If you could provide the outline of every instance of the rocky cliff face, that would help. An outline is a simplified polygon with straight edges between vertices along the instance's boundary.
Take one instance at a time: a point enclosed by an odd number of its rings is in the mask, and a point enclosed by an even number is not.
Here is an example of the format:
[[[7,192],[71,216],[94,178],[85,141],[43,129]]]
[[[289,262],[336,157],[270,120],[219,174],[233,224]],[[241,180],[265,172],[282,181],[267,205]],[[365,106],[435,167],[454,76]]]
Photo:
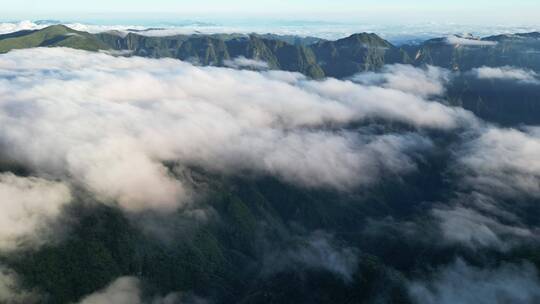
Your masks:
[[[263,61],[268,63],[269,68],[298,72],[314,78],[330,77],[343,78],[351,76],[358,72],[378,70],[386,64],[413,64],[417,66],[428,64],[446,68],[457,71],[463,71],[482,66],[500,67],[505,66],[525,67],[540,72],[540,33],[535,33],[493,36],[480,39],[470,37],[456,36],[429,40],[419,45],[405,45],[398,48],[375,34],[362,33],[334,41],[328,41],[309,37],[305,38],[271,35],[239,35],[235,34],[215,35],[181,35],[166,37],[150,37],[134,33],[107,32],[94,35],[73,30],[59,24],[38,31],[26,31],[0,36],[0,53],[19,48],[62,46],[93,51],[107,49],[123,51],[130,51],[132,55],[156,58],[170,57],[193,62],[202,65],[224,66],[226,61],[239,57]]]
[[[448,38],[442,38],[429,40],[417,47],[408,47],[409,54],[414,60],[415,65],[429,64],[455,70],[463,71],[478,67],[485,66],[497,67],[504,66],[510,66],[521,67],[536,70],[540,70],[540,33],[529,33],[527,34],[503,35],[487,37],[482,39],[474,39],[461,37],[457,36]]]

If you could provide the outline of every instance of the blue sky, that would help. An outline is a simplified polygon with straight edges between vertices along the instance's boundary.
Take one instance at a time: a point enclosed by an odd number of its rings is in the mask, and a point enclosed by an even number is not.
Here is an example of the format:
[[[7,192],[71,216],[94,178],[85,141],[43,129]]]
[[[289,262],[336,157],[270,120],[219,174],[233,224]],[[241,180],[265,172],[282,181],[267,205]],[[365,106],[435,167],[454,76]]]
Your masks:
[[[3,19],[32,19],[57,18],[74,20],[107,19],[172,19],[180,17],[186,18],[269,18],[329,20],[361,20],[367,22],[391,22],[395,23],[426,22],[434,22],[438,21],[477,24],[500,24],[505,23],[536,24],[540,23],[540,0],[534,0],[437,0],[285,0],[179,0],[46,0],[0,0]]]

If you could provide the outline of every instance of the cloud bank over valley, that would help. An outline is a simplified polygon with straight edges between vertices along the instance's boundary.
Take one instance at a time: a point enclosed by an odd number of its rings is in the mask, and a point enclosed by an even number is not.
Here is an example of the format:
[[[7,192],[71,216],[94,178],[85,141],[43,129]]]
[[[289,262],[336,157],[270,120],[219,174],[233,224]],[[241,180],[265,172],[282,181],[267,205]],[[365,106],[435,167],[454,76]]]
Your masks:
[[[125,270],[101,276],[99,287],[69,298],[82,304],[121,303],[213,303],[192,293],[199,290],[188,279],[183,287],[156,284],[155,264],[164,256],[177,258],[170,264],[157,264],[159,269],[189,270],[194,265],[208,268],[195,275],[204,284],[212,272],[218,285],[228,281],[225,272],[254,275],[267,289],[280,289],[277,277],[303,284],[312,276],[328,284],[353,289],[358,280],[373,280],[391,294],[406,294],[416,303],[533,303],[538,300],[539,277],[533,262],[523,262],[529,251],[539,245],[538,199],[540,195],[540,132],[536,126],[503,126],[483,120],[449,100],[449,88],[464,76],[480,81],[500,80],[536,86],[537,73],[512,67],[483,67],[461,73],[433,66],[387,65],[379,71],[359,73],[347,79],[324,78],[316,81],[298,73],[270,70],[265,62],[239,57],[225,63],[225,67],[204,67],[174,59],[152,59],[60,48],[35,48],[0,54],[0,205],[0,256],[0,297],[0,302],[36,302],[48,296],[32,286],[34,276],[23,277],[16,272],[24,268],[13,255],[51,254],[56,243],[64,244],[61,234],[80,233],[90,238],[90,245],[102,240],[84,228],[125,233],[126,242],[110,241],[120,254],[109,254],[96,244],[92,256],[128,261]],[[405,248],[394,265],[384,267],[377,256],[396,249]],[[426,263],[412,264],[407,258],[421,251]],[[86,252],[77,235],[67,241],[76,243],[74,253]],[[186,262],[174,255],[181,251],[196,262]],[[501,263],[485,258],[491,254],[505,258]],[[244,261],[247,268],[235,271],[238,260]],[[132,257],[123,246],[135,243]],[[372,237],[380,238],[372,248],[367,245]],[[359,285],[363,292],[369,293],[370,284]],[[380,297],[372,302],[383,303],[390,298]],[[188,209],[201,203],[201,212]],[[205,194],[217,203],[208,205]],[[251,197],[249,205],[242,198]]]

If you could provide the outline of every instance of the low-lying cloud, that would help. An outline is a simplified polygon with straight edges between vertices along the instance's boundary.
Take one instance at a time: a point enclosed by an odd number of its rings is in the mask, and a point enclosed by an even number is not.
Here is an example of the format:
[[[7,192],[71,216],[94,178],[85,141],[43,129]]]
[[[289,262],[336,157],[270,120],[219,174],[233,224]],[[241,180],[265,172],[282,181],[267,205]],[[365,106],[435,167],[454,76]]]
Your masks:
[[[488,214],[483,214],[476,210],[460,206],[452,209],[434,209],[432,212],[433,216],[440,222],[440,227],[444,237],[448,242],[462,244],[474,249],[478,248],[487,247],[502,250],[507,250],[518,240],[532,242],[534,238],[534,233],[526,228],[503,224]]]
[[[273,175],[291,183],[309,187],[328,187],[341,190],[375,182],[386,173],[401,174],[415,169],[414,155],[431,147],[431,140],[416,134],[363,135],[344,129],[347,124],[373,118],[402,122],[418,128],[453,129],[475,120],[473,115],[461,109],[448,107],[425,99],[418,86],[398,86],[395,79],[391,88],[359,85],[352,82],[335,80],[311,81],[297,73],[240,71],[210,67],[198,67],[177,60],[165,59],[124,58],[62,48],[38,49],[11,52],[0,57],[0,91],[4,97],[0,103],[0,144],[4,159],[23,165],[41,174],[48,175],[91,191],[102,202],[116,202],[124,209],[134,211],[147,209],[172,210],[184,204],[191,196],[190,187],[173,173],[187,166],[200,166],[209,170],[230,174],[246,171]],[[414,75],[412,70],[402,76],[403,80]]]
[[[540,130],[535,127],[517,129],[511,128],[500,128],[492,125],[488,125],[464,134],[458,148],[453,149],[454,160],[450,169],[456,178],[455,186],[458,192],[458,198],[449,203],[454,207],[436,207],[431,214],[439,221],[444,237],[448,241],[465,245],[471,248],[481,248],[485,247],[505,251],[517,245],[538,242],[538,224],[527,221],[522,210],[537,203],[533,201],[540,197],[540,165],[538,157],[540,150]]]
[[[463,170],[464,177],[463,184],[485,193],[497,194],[503,197],[540,197],[540,160],[538,156],[540,152],[540,133],[534,128],[526,130],[508,129],[489,127],[481,131],[479,136],[464,144],[463,148],[457,152],[459,170]]]
[[[531,304],[540,302],[540,281],[533,265],[527,264],[504,264],[498,267],[482,269],[469,265],[459,258],[455,263],[440,269],[427,280],[412,282],[409,286],[409,292],[417,304],[425,304],[497,304],[510,303]]]
[[[141,295],[138,279],[131,277],[120,277],[104,289],[96,292],[83,298],[78,304],[109,304],[113,303],[120,304],[142,304]]]
[[[158,221],[196,197],[190,179],[182,175],[193,167],[225,175],[269,175],[299,187],[322,188],[346,192],[414,172],[425,154],[435,151],[440,139],[426,134],[460,132],[451,146],[449,176],[460,181],[449,186],[452,193],[467,193],[446,204],[437,203],[403,222],[389,218],[368,226],[372,235],[392,233],[431,248],[457,244],[468,249],[496,250],[503,254],[516,245],[537,240],[538,228],[526,224],[497,200],[540,198],[540,128],[505,129],[484,124],[467,111],[437,102],[445,92],[445,85],[452,76],[447,70],[433,67],[419,68],[402,65],[387,66],[379,73],[361,73],[346,81],[329,78],[316,82],[299,74],[280,71],[250,71],[233,69],[266,69],[269,65],[239,57],[226,64],[233,68],[200,67],[172,59],[125,58],[58,48],[14,51],[0,56],[0,156],[2,162],[25,169],[31,176],[0,173],[0,201],[4,210],[0,217],[0,250],[6,252],[41,245],[48,231],[47,225],[61,214],[62,208],[72,200],[72,188],[90,193],[99,201],[134,213],[151,209],[167,213],[151,213]],[[531,265],[503,265],[497,268],[479,269],[459,260],[425,279],[410,283],[410,292],[418,303],[535,303],[538,299],[538,276]],[[350,283],[358,267],[358,250],[325,233],[315,232],[264,254],[266,274],[296,269],[317,269],[333,273]],[[143,298],[138,278],[123,276],[104,289],[81,299],[81,304],[124,303],[177,303],[185,300],[182,294],[174,293],[161,297]],[[0,300],[27,303],[36,295],[18,289],[16,274],[0,268]],[[537,74],[512,68],[482,68],[471,71],[477,78],[508,79],[530,82]],[[370,125],[372,121],[394,123],[405,128],[388,126]],[[157,235],[170,227],[164,224],[153,228]],[[428,241],[437,237],[443,240],[435,246]],[[425,227],[440,228],[426,233]]]
[[[54,220],[61,212],[63,207],[71,201],[71,196],[69,188],[62,183],[45,180],[40,178],[26,177],[18,177],[10,173],[4,173],[0,175],[0,203],[2,210],[0,214],[0,251],[8,251],[17,249],[23,247],[32,247],[37,246],[45,242],[43,238],[47,232],[49,226],[48,221]]]
[[[108,286],[101,290],[95,292],[82,298],[79,304],[182,304],[204,304],[208,303],[206,300],[192,295],[174,292],[164,296],[154,296],[147,299],[143,298],[139,279],[135,277],[126,276],[118,278]]]
[[[240,56],[235,58],[231,60],[225,60],[224,63],[225,66],[237,69],[243,69],[261,70],[265,70],[269,68],[269,66],[267,62],[262,61],[253,59],[249,59],[243,56]]]
[[[345,282],[350,282],[358,266],[358,250],[354,248],[340,246],[336,241],[332,235],[321,231],[317,231],[305,238],[296,238],[293,246],[272,252],[267,254],[265,260],[265,264],[264,274],[271,274],[292,269],[301,269],[305,268],[310,269],[326,270],[340,276]]]
[[[482,67],[474,69],[471,71],[477,78],[482,79],[492,79],[509,80],[513,80],[526,83],[540,83],[540,81],[537,74],[533,71],[507,66],[503,67]]]
[[[497,44],[497,43],[498,42],[494,41],[475,39],[469,38],[454,35],[447,37],[445,40],[447,44],[453,45],[474,46],[493,46]]]
[[[350,78],[354,81],[366,85],[382,86],[386,88],[393,89],[425,97],[442,95],[445,91],[445,85],[448,81],[450,77],[450,71],[437,67],[429,66],[423,69],[409,65],[399,64],[385,66],[381,72],[370,72],[360,73]]]

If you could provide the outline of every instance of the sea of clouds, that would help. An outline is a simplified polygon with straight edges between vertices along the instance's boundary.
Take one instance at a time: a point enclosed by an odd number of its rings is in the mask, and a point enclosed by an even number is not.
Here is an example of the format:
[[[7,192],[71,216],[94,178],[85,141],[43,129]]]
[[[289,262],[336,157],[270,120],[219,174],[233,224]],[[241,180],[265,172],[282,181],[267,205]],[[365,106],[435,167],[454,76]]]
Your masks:
[[[14,51],[0,56],[0,159],[7,165],[23,168],[32,174],[0,173],[0,201],[4,211],[0,217],[0,251],[7,252],[36,247],[54,235],[47,224],[61,215],[62,208],[71,203],[75,192],[84,191],[101,203],[117,207],[127,213],[153,212],[170,213],[192,203],[198,194],[181,173],[192,166],[225,175],[251,174],[272,176],[299,187],[330,189],[343,192],[370,187],[385,178],[398,177],[417,170],[420,155],[438,148],[426,131],[460,134],[460,140],[452,150],[452,160],[464,184],[458,199],[436,205],[428,212],[447,243],[459,243],[474,249],[489,247],[503,251],[524,240],[533,241],[539,227],[527,227],[513,211],[499,207],[498,197],[540,197],[540,132],[535,128],[503,128],[480,121],[470,112],[446,105],[441,100],[452,73],[436,67],[417,68],[401,65],[388,66],[380,72],[356,75],[349,80],[311,80],[298,73],[275,71],[248,71],[235,69],[246,65],[264,67],[263,63],[246,61],[245,57],[231,61],[230,68],[202,67],[171,59],[129,58],[62,48],[38,48]],[[439,271],[431,288],[421,281],[411,282],[411,292],[422,299],[418,303],[445,303],[451,300],[443,287],[455,283],[451,282],[458,273],[499,283],[497,275],[518,277],[527,294],[508,291],[504,285],[497,285],[507,299],[538,296],[533,287],[539,287],[537,274],[527,266],[508,266],[492,271],[479,270],[458,262]],[[336,248],[330,235],[319,233],[308,237],[304,247],[283,249],[282,254],[337,273],[349,280],[356,261],[353,248]],[[83,299],[81,303],[108,303],[107,299],[128,303],[141,302],[137,278],[120,278],[104,290]],[[479,69],[471,72],[478,77],[530,82],[531,73],[506,67],[498,69]],[[5,269],[0,277],[0,288],[13,299],[34,298],[34,293],[16,289],[16,274]],[[377,133],[361,124],[373,120],[387,121],[408,126],[408,131]],[[179,295],[172,294],[155,300],[160,304]],[[464,294],[458,300],[469,304],[473,299]],[[489,299],[498,296],[482,285]],[[523,276],[514,273],[523,267]]]

